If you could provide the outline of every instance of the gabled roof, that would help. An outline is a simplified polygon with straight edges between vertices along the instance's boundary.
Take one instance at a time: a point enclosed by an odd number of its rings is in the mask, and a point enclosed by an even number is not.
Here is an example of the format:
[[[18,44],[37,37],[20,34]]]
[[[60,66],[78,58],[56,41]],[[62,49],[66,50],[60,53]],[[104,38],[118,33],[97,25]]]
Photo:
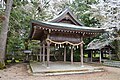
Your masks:
[[[94,40],[90,42],[87,46],[87,49],[85,50],[100,50],[106,46],[110,46],[113,50],[114,49],[114,45],[113,47],[108,40],[106,40],[94,39]]]
[[[50,21],[51,22],[59,22],[64,19],[68,19],[72,21],[75,25],[84,26],[81,22],[80,23],[78,19],[77,21],[77,19],[74,15],[69,8],[66,8],[62,11],[61,11],[59,15],[55,18]],[[66,18],[66,16],[67,16],[67,17]]]

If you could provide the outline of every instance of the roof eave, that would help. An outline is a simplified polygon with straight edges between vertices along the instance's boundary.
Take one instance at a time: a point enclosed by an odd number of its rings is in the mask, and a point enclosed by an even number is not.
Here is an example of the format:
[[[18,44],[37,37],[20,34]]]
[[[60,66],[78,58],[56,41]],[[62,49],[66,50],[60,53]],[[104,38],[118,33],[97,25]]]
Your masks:
[[[103,29],[97,30],[87,29],[83,29],[77,30],[77,28],[72,28],[74,29],[70,28],[67,28],[63,26],[59,27],[60,26],[56,27],[53,27],[57,25],[50,25],[49,23],[49,25],[43,22],[40,22],[36,20],[31,20],[31,25],[33,23],[38,25],[49,26],[49,28],[57,28],[58,29],[65,28],[69,30],[81,31],[85,32],[83,31],[87,32],[91,32],[92,34],[92,32],[97,33],[104,33],[106,31]]]

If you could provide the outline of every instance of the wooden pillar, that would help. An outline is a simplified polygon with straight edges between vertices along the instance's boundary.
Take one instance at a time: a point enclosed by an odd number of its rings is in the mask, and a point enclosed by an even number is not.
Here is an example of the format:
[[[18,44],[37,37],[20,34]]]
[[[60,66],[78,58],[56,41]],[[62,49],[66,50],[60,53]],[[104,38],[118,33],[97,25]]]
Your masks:
[[[64,48],[64,62],[66,62],[66,45]]]
[[[29,53],[26,53],[27,57],[26,58],[27,63],[29,60]]]
[[[31,53],[31,59],[33,62],[33,53]]]
[[[80,46],[81,58],[81,67],[85,67],[83,65],[83,43],[81,43]],[[83,37],[81,37],[81,42],[83,42]]]
[[[90,59],[92,63],[92,50],[91,52],[91,58]]]
[[[45,44],[43,42],[43,63],[45,63]]]
[[[104,54],[102,50],[101,51],[101,58],[103,59],[104,58],[103,54]]]
[[[40,46],[40,50],[39,54],[40,58],[39,56],[40,62],[42,61],[41,57],[42,59],[42,52],[41,54],[42,50],[41,43]]]
[[[39,56],[38,53],[36,53],[37,61],[39,60]]]
[[[111,52],[109,48],[109,60],[111,60]]]
[[[102,59],[101,54],[101,49],[99,52],[100,56],[99,54],[99,61],[101,64]]]
[[[105,59],[106,57],[106,53],[104,53],[105,55]]]
[[[73,45],[71,48],[71,64],[73,64]]]
[[[47,42],[47,67],[49,67],[50,55],[50,44],[51,43]]]

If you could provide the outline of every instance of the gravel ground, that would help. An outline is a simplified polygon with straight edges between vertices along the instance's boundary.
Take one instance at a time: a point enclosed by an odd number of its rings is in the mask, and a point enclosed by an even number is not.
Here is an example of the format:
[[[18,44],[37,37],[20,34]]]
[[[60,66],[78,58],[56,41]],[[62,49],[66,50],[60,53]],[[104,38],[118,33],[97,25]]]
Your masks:
[[[81,74],[67,75],[51,76],[33,76],[29,73],[28,72],[26,65],[28,64],[20,63],[22,64],[16,64],[12,65],[7,68],[3,70],[0,70],[0,80],[120,80],[120,68],[108,67],[103,66],[105,70],[105,72],[94,73],[86,74]]]

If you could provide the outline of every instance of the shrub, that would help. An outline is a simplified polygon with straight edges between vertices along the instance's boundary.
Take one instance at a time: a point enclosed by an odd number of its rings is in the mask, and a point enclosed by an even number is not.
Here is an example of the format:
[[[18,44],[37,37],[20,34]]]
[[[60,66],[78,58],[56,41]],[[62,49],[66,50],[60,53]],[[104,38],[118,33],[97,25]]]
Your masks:
[[[5,68],[5,64],[4,64],[0,62],[0,69],[1,69]]]

